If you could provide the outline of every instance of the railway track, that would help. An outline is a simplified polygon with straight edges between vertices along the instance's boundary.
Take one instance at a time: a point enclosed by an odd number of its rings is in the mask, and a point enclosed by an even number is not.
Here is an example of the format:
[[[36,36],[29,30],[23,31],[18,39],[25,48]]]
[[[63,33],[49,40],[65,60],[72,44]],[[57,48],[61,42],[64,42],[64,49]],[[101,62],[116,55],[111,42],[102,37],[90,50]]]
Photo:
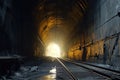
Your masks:
[[[54,59],[50,59],[48,60],[43,62],[42,64],[38,65],[37,64],[37,69],[36,69],[33,71],[30,70],[33,69],[34,66],[30,65],[31,66],[24,66],[25,69],[27,69],[27,71],[25,70],[26,71],[21,71],[19,72],[20,76],[19,75],[17,76],[11,76],[11,79],[1,79],[4,80],[79,80],[75,78],[77,77],[75,77],[69,72],[68,74],[69,69],[68,71],[66,67],[65,69],[65,65],[64,68],[62,64],[61,66],[62,62],[60,60],[56,59],[52,58]]]
[[[22,77],[15,76],[14,75],[12,79],[8,79],[11,80],[120,80],[120,72],[105,68],[93,65],[92,65],[88,63],[82,62],[78,62],[80,63],[70,60],[66,59],[54,58],[56,59],[52,58],[55,60],[49,60],[37,66],[38,67],[36,71],[33,71],[29,70],[25,72],[23,72],[21,73]],[[52,71],[51,70],[56,72],[53,73],[49,73]],[[29,68],[31,69],[34,67],[32,66]],[[25,68],[27,68],[26,66]]]
[[[61,59],[56,58],[57,60],[63,67],[68,73],[71,77],[72,79],[73,80],[78,80],[73,74],[65,65],[62,61],[59,60]]]
[[[107,78],[110,80],[120,80],[120,72],[115,70],[112,70],[107,68],[101,67],[87,63],[83,62],[76,63],[75,61],[63,59],[60,59],[56,58],[59,60],[62,62],[63,62],[62,65],[63,63],[67,62],[71,64],[76,65],[76,66],[84,68],[97,74]],[[69,69],[69,71],[70,71],[70,70]],[[73,78],[73,80],[74,80],[74,79]]]

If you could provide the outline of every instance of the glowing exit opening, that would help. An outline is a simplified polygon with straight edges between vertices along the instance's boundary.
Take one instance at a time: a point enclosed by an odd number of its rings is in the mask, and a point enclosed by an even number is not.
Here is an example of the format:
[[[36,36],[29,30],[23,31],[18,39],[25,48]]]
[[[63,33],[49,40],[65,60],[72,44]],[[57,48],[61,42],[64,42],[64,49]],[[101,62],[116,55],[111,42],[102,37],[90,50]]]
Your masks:
[[[61,57],[61,53],[60,48],[57,44],[53,43],[51,43],[47,46],[46,51],[46,56],[55,57]]]

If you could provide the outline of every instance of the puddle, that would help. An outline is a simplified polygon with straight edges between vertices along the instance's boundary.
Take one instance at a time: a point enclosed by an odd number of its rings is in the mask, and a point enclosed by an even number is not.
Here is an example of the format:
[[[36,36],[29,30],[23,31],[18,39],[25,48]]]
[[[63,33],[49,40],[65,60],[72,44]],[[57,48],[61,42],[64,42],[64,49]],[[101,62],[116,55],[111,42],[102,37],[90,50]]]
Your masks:
[[[41,76],[43,77],[36,79],[39,80],[56,80],[56,74],[50,74],[49,75]]]
[[[56,74],[56,66],[52,68],[49,72],[50,73]]]
[[[49,74],[43,76],[37,79],[38,80],[56,80],[56,67],[57,66],[53,67],[52,68],[49,72]]]

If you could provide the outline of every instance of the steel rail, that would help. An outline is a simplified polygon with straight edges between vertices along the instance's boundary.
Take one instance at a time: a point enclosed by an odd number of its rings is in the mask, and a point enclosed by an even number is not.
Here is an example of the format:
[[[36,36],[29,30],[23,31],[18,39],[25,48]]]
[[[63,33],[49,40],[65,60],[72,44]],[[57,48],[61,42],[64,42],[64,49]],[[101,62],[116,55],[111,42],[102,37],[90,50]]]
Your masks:
[[[111,70],[104,68],[106,69],[99,67],[87,64],[80,62],[82,63],[77,63],[71,60],[60,59],[62,60],[73,64],[84,68],[99,74],[106,77],[111,79],[114,80],[120,80],[120,73],[119,73],[115,71]],[[100,71],[90,68],[90,66],[92,67],[99,68],[99,70],[102,69],[100,70],[105,70],[114,74],[114,75],[107,74],[104,72]],[[87,67],[88,65],[89,67]],[[117,74],[118,74],[118,75],[117,76]],[[115,75],[116,75],[116,76],[115,77]]]
[[[74,73],[70,72],[70,70],[65,66],[63,62],[61,62],[59,58],[56,58],[57,60],[68,73],[71,77],[73,80],[79,80],[72,74]]]
[[[94,65],[95,64],[91,64],[86,62],[81,62],[81,63],[92,66],[100,68],[107,70],[120,74],[120,71],[115,70],[103,67]]]
[[[87,62],[85,62],[79,61],[78,64],[80,62],[81,63],[92,66],[103,69],[107,70],[120,74],[120,71],[115,70],[108,68],[99,66],[92,64],[91,64]],[[76,62],[73,60],[68,59],[66,60]]]

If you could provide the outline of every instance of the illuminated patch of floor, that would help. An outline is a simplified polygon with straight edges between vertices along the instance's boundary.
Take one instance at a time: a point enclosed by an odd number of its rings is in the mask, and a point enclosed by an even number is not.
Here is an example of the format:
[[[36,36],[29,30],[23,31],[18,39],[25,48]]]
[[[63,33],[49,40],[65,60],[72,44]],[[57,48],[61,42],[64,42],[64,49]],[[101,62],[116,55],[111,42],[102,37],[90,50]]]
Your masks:
[[[38,80],[56,80],[56,67],[57,66],[53,67],[52,68],[49,72],[50,74],[43,76],[37,79]]]
[[[50,75],[46,75],[39,78],[36,80],[56,80],[56,74],[48,74]]]

